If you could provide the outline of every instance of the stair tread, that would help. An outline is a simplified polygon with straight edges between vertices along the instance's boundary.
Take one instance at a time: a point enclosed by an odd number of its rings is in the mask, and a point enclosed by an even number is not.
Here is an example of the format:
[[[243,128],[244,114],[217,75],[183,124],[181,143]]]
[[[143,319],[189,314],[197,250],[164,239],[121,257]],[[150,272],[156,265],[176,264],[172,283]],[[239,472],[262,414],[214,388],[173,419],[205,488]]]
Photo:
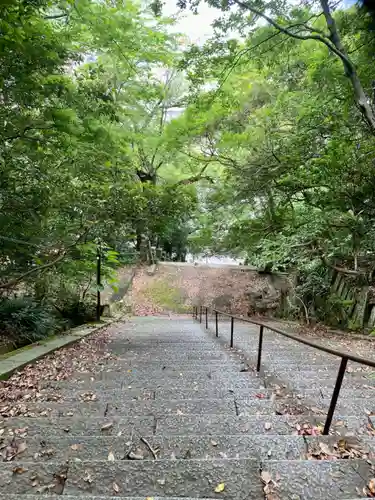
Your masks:
[[[225,491],[220,495],[224,498],[247,498],[260,500],[262,492],[262,486],[259,480],[259,465],[257,460],[245,459],[225,459],[223,460],[145,460],[139,463],[130,461],[114,462],[94,461],[69,464],[69,472],[64,488],[64,495],[87,495],[91,494],[108,496],[114,493],[113,484],[117,485],[115,493],[125,496],[151,496],[182,497],[191,491],[198,497],[212,497],[215,487],[220,483],[225,482]],[[4,464],[0,469],[0,491],[4,493],[10,490],[18,495],[22,495],[37,490],[30,485],[36,474],[39,482],[39,488],[53,484],[55,488],[62,474],[66,474],[66,464],[55,462],[41,463],[19,462],[16,466],[25,471],[21,473],[14,473],[14,464]]]
[[[151,435],[144,436],[153,449],[158,451],[158,459],[185,459],[204,458],[211,459],[234,458],[258,458],[265,460],[272,458],[298,459],[306,457],[306,444],[303,436],[291,435],[287,436],[269,435],[265,440],[263,435],[224,435],[202,436],[179,436]],[[15,457],[13,461],[50,461],[76,459],[87,461],[92,460],[107,460],[110,453],[114,460],[123,460],[130,450],[140,454],[145,459],[154,459],[152,454],[139,435],[129,433],[119,436],[106,437],[98,436],[80,436],[54,437],[38,436],[21,438],[18,442],[26,441],[27,447],[23,453]],[[2,442],[8,446],[13,438],[7,435]]]

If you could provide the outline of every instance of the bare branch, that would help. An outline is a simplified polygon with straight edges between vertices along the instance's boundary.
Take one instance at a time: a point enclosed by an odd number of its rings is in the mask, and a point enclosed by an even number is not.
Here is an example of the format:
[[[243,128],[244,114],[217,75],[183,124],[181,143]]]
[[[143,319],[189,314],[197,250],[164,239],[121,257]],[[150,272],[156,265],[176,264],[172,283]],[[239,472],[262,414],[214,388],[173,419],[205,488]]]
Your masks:
[[[54,15],[46,16],[42,19],[48,20],[51,20],[65,18],[69,16],[69,14],[67,13],[62,13],[64,14],[60,14]]]
[[[330,40],[319,34],[302,35],[289,30],[289,29],[282,26],[267,15],[259,10],[250,5],[239,0],[234,0],[241,8],[249,10],[254,14],[264,19],[271,25],[279,31],[293,38],[301,40],[316,40],[324,44],[342,60],[346,64],[351,67],[353,67],[353,63],[351,61],[346,55],[336,48]],[[309,27],[307,29],[313,33],[314,29]],[[303,23],[299,23],[300,25],[304,25]]]
[[[343,46],[337,29],[336,24],[329,7],[328,0],[320,0],[326,22],[330,35],[327,37],[321,34],[313,34],[317,31],[307,26],[303,26],[311,33],[307,35],[303,35],[296,33],[281,25],[266,14],[251,5],[240,0],[234,0],[235,3],[242,8],[248,10],[257,16],[262,18],[275,28],[280,32],[285,34],[290,37],[300,40],[316,40],[325,45],[328,49],[339,57],[344,67],[346,75],[350,79],[356,102],[365,120],[369,126],[373,134],[375,134],[375,114],[365,93],[361,82],[358,76],[355,66],[347,54]]]

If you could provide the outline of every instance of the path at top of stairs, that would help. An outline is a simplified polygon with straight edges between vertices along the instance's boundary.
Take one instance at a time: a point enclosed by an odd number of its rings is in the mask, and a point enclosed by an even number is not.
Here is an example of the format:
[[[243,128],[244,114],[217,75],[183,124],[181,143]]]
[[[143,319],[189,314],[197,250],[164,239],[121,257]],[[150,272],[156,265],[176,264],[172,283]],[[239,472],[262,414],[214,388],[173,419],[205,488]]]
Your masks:
[[[296,394],[273,388],[269,378],[258,377],[253,371],[244,371],[244,352],[228,349],[223,338],[218,339],[187,317],[132,318],[134,319],[110,327],[106,352],[90,366],[63,380],[42,380],[27,405],[27,411],[14,411],[23,401],[18,400],[4,410],[5,402],[0,404],[0,448],[5,460],[0,468],[0,498],[26,500],[64,497],[70,500],[107,500],[114,497],[138,499],[149,497],[166,499],[189,498],[252,500],[352,499],[367,495],[365,489],[374,475],[371,459],[372,437],[367,433],[351,459],[337,458],[337,444],[342,435],[365,426],[355,407],[362,405],[366,395],[353,399],[350,392],[340,408],[340,421],[330,437],[301,435],[319,431],[324,415]],[[289,357],[279,357],[278,369],[293,382],[302,371],[293,365],[300,355],[287,349]],[[298,388],[314,398],[317,384],[329,381],[325,376],[303,379],[307,383]],[[308,373],[316,366],[324,366],[324,360],[317,356],[309,361]],[[249,345],[248,333],[243,331],[242,343]],[[335,457],[323,454],[327,447],[335,451]],[[265,364],[272,347],[266,343]],[[255,341],[250,341],[251,348],[255,348]]]

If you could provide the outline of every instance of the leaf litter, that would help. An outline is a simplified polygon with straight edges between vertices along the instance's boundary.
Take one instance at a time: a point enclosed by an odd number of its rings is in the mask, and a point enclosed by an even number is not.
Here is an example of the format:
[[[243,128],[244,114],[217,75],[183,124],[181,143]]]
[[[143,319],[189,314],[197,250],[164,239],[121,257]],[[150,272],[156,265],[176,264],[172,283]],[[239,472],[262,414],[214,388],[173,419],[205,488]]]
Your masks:
[[[351,436],[343,437],[335,441],[326,442],[320,441],[318,439],[308,443],[308,447],[307,458],[310,460],[327,460],[350,459],[362,459],[366,460],[373,457],[370,455],[372,455],[367,447],[362,445],[357,438]]]
[[[110,332],[108,328],[89,338],[83,339],[72,345],[48,355],[34,364],[28,365],[21,370],[15,373],[7,381],[0,381],[0,416],[4,417],[27,416],[48,416],[52,408],[48,408],[48,404],[64,401],[64,394],[53,383],[72,379],[73,373],[94,373],[107,365],[108,360],[113,360],[117,357],[108,352],[108,345],[110,337]],[[94,393],[89,392],[82,396],[83,401],[94,401],[98,398]],[[34,403],[45,403],[45,408],[35,407]]]

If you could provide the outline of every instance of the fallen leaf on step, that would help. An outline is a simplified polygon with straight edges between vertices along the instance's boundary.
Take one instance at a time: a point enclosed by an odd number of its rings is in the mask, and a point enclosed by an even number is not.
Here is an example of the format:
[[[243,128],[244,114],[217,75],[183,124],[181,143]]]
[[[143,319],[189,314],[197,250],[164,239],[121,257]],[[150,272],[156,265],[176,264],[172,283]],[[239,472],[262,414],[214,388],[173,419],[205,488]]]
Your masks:
[[[225,483],[219,483],[214,490],[216,493],[220,493],[224,491],[225,489]]]
[[[369,482],[368,484],[368,488],[369,490],[372,495],[375,495],[375,478],[372,478]]]
[[[27,445],[26,442],[19,442],[17,443],[14,439],[6,448],[5,450],[4,461],[11,461],[18,455],[23,452],[27,449]]]
[[[108,461],[115,461],[115,457],[113,452],[111,450],[108,455]]]
[[[320,442],[319,445],[320,450],[325,454],[327,455],[331,455],[332,453],[328,445],[325,443]]]
[[[17,446],[17,454],[19,454],[23,452],[27,449],[27,445],[25,441],[20,443]]]
[[[261,473],[261,477],[262,481],[266,484],[270,483],[272,479],[271,476],[271,474],[267,471],[262,471]]]
[[[74,452],[75,451],[79,450],[82,446],[83,445],[77,444],[73,444],[72,446],[71,444],[71,448]]]
[[[93,483],[93,479],[91,475],[88,471],[85,471],[85,476],[84,474],[83,480],[89,484],[92,484]]]
[[[143,460],[144,458],[143,454],[137,450],[137,452],[134,452],[130,451],[127,456],[128,459],[131,460]]]
[[[272,428],[272,424],[268,422],[267,421],[264,425],[265,430],[270,430]]]
[[[101,431],[103,431],[111,429],[113,426],[113,422],[110,422],[105,424],[101,427]]]
[[[113,482],[112,488],[113,486],[113,490],[115,493],[119,493],[120,489],[118,485],[116,484],[118,483]]]
[[[23,474],[23,473],[27,472],[28,469],[26,469],[20,466],[16,467],[12,470],[13,474]]]

